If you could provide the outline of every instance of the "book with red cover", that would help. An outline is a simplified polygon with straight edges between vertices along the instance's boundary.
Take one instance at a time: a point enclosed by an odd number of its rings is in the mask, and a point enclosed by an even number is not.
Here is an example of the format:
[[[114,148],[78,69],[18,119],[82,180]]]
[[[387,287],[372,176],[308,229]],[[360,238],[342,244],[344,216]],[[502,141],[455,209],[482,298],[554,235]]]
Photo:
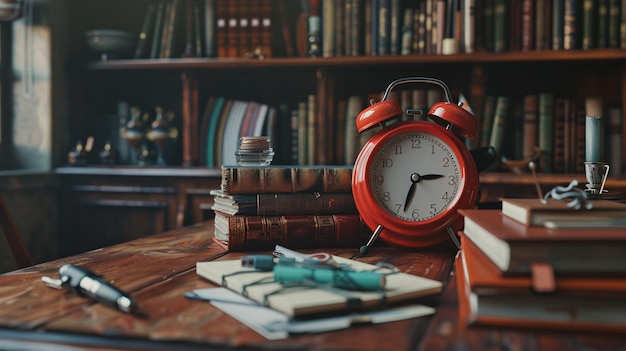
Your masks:
[[[537,226],[527,226],[505,215],[499,210],[462,209],[458,212],[464,216],[464,223],[463,234],[480,248],[499,268],[505,274],[526,274],[530,272],[531,264],[541,262],[550,265],[555,273],[585,273],[622,274],[626,272],[626,231],[622,229],[554,229]]]
[[[540,293],[533,290],[533,283],[530,276],[516,277],[503,277],[496,266],[470,241],[461,236],[462,248],[455,260],[455,270],[457,282],[460,321],[469,324],[477,324],[542,329],[575,330],[613,332],[626,332],[626,300],[622,298],[626,292],[626,281],[618,277],[609,278],[603,277],[582,277],[576,276],[562,277],[555,279],[555,291]]]
[[[276,244],[294,249],[341,247],[351,247],[358,248],[367,241],[371,233],[361,218],[358,214],[340,215],[293,215],[271,216],[252,216],[240,215],[230,216],[216,211],[215,216],[215,240],[232,251],[246,251],[273,250]]]

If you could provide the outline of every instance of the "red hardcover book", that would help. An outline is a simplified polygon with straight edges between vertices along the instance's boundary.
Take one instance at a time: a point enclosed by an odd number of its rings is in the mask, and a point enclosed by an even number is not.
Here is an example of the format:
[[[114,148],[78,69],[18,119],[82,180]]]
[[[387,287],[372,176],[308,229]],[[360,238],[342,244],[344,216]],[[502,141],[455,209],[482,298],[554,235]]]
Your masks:
[[[338,215],[293,215],[271,216],[250,216],[240,215],[230,216],[216,212],[215,225],[215,238],[223,243],[232,251],[246,251],[273,250],[276,244],[295,249],[339,247],[351,247],[358,248],[367,241],[371,233],[361,218],[358,214]]]
[[[522,37],[522,41],[521,45],[522,51],[530,51],[534,49],[535,23],[534,0],[523,0],[522,9],[522,27],[521,31]]]
[[[239,51],[239,45],[240,29],[239,25],[240,19],[239,2],[232,1],[228,1],[226,6],[227,20],[226,22],[227,30],[226,47],[227,57],[238,57]]]
[[[272,14],[273,6],[271,0],[261,0],[261,10],[260,14],[261,22],[261,26],[260,30],[261,36],[261,47],[264,57],[272,57]]]
[[[623,228],[567,228],[556,229],[539,226],[532,226],[526,225],[504,214],[499,210],[462,210],[458,212],[464,216],[464,235],[479,247],[483,253],[493,261],[504,274],[527,274],[530,270],[531,265],[536,262],[542,262],[551,266],[554,272],[581,273],[626,273],[626,257],[623,253],[626,249],[626,238]]]
[[[461,236],[462,248],[456,258],[455,274],[456,272],[460,320],[468,324],[479,324],[541,329],[576,330],[583,331],[626,332],[626,301],[622,298],[626,290],[626,280],[619,278],[570,276],[566,277],[557,277],[553,282],[553,291],[537,292],[538,283],[531,276],[506,277],[501,276],[498,268],[489,261],[473,243]]]
[[[228,57],[228,24],[227,26],[228,18],[228,0],[216,0],[216,35],[217,57],[223,58],[224,57]]]

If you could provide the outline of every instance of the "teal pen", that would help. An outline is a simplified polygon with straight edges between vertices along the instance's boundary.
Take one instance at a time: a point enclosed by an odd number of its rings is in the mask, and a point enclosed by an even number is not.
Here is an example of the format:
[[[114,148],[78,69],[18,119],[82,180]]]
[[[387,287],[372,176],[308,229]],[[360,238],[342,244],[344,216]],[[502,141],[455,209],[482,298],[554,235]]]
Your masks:
[[[379,272],[369,271],[354,271],[319,267],[310,267],[294,265],[289,265],[278,264],[273,267],[275,281],[281,283],[293,283],[304,282],[308,280],[323,284],[327,284],[336,287],[345,289],[356,290],[372,291],[384,289],[385,285],[385,274]]]

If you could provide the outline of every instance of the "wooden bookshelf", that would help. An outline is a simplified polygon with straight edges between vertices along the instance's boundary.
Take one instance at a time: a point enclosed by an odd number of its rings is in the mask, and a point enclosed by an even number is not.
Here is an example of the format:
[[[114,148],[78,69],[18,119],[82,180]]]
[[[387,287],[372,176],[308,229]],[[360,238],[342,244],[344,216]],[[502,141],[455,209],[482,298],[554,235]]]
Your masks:
[[[234,98],[260,100],[272,105],[284,103],[293,104],[306,99],[306,95],[318,92],[322,84],[333,89],[332,101],[336,102],[354,93],[364,95],[384,90],[389,82],[402,76],[432,76],[443,80],[456,92],[462,92],[472,100],[482,99],[487,94],[510,94],[516,96],[529,92],[548,90],[558,93],[562,91],[582,103],[585,97],[591,94],[605,96],[607,102],[626,111],[626,51],[619,48],[595,48],[587,50],[545,50],[490,52],[484,42],[476,41],[476,52],[452,54],[369,55],[334,57],[284,57],[285,50],[273,50],[273,56],[262,59],[254,59],[241,57],[208,57],[156,59],[122,59],[96,62],[85,46],[81,36],[85,29],[95,26],[109,26],[138,31],[147,6],[156,1],[144,0],[125,5],[125,13],[116,17],[113,4],[99,0],[92,9],[78,1],[66,0],[61,2],[61,7],[72,7],[67,27],[68,47],[74,53],[68,61],[77,64],[70,67],[72,89],[69,120],[70,143],[77,139],[84,139],[91,127],[89,119],[84,117],[112,110],[112,105],[121,98],[146,104],[156,101],[170,104],[179,117],[182,131],[196,125],[205,107],[208,97],[222,94]],[[184,168],[201,164],[196,153],[200,142],[195,134],[186,133],[180,140],[181,163],[171,166]],[[298,40],[295,30],[296,17],[301,15],[298,5],[290,4],[287,13],[293,41]],[[493,182],[518,185],[520,178],[514,174],[502,173]],[[273,39],[275,44],[283,41],[275,11]],[[477,1],[477,26],[481,18],[484,2]],[[276,0],[271,2],[276,10],[283,1]],[[612,176],[621,177],[622,171],[613,169]],[[326,120],[333,120],[337,116],[326,115]],[[488,173],[480,179],[491,179]],[[626,123],[621,133],[626,136]],[[476,101],[479,110],[482,102]],[[476,35],[484,34],[482,28]],[[317,79],[322,74],[325,80]],[[626,163],[626,154],[621,157]]]

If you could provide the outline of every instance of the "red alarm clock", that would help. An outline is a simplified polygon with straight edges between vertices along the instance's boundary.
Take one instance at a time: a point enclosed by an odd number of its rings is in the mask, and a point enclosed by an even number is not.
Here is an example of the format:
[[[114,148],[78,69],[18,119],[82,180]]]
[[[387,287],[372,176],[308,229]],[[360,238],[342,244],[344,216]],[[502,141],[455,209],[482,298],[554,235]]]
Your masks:
[[[352,190],[357,209],[370,229],[382,226],[379,237],[387,243],[408,247],[424,247],[440,244],[449,239],[449,235],[456,241],[456,233],[462,226],[462,217],[456,210],[475,207],[478,200],[478,173],[476,164],[462,138],[475,138],[478,123],[472,114],[451,101],[449,89],[445,83],[434,78],[410,77],[393,81],[387,88],[380,102],[371,101],[371,105],[358,114],[356,124],[359,132],[378,126],[382,127],[365,144],[356,159],[353,171]],[[403,113],[398,103],[386,99],[395,86],[406,83],[430,83],[438,85],[445,91],[446,101],[434,104],[427,115],[433,121],[413,120],[384,124]]]

